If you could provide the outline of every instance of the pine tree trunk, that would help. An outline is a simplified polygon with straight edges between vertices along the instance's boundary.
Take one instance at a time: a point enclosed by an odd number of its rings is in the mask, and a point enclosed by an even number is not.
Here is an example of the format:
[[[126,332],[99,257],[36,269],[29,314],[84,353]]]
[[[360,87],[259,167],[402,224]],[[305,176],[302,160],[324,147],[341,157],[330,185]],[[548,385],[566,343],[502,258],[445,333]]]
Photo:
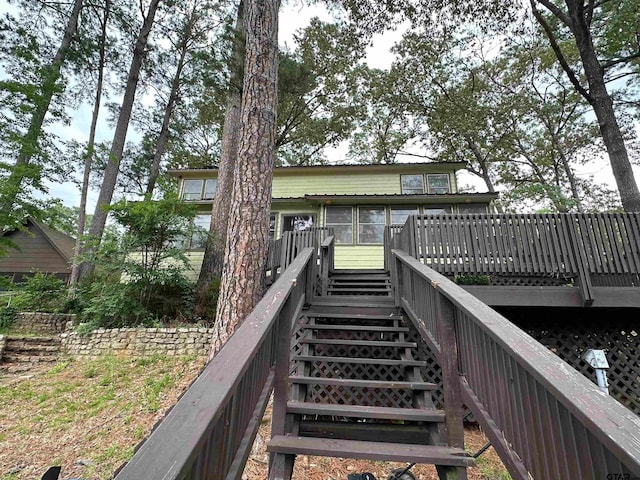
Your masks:
[[[189,47],[189,40],[191,39],[192,31],[196,13],[192,10],[191,17],[187,20],[179,46],[179,57],[176,71],[172,80],[170,94],[165,109],[161,129],[156,142],[154,155],[150,169],[150,173],[146,191],[145,197],[151,199],[160,171],[160,165],[169,137],[169,129],[174,110],[179,98],[182,75]]]
[[[159,4],[161,0],[152,0],[135,44],[133,56],[128,76],[124,95],[115,130],[108,161],[103,175],[103,180],[89,232],[90,236],[99,241],[101,240],[108,214],[107,209],[111,203],[119,171],[119,166],[123,152],[141,69],[143,62],[146,57],[146,50],[148,39]],[[79,278],[80,279],[93,272],[94,265],[88,262],[81,264]]]
[[[96,133],[102,96],[105,64],[106,60],[106,45],[107,27],[111,6],[111,0],[106,0],[104,8],[104,16],[102,20],[100,41],[98,75],[94,105],[85,161],[78,218],[77,234],[74,252],[74,258],[69,282],[72,287],[69,292],[70,297],[75,294],[73,286],[77,283],[80,271],[78,259],[82,252],[82,239],[84,232],[86,221],[86,208],[91,168],[93,160]]]
[[[277,98],[278,54],[277,29],[279,0],[254,0],[247,3],[246,16],[246,49],[245,76],[242,99],[240,140],[234,176],[234,181],[225,252],[225,262],[221,279],[220,292],[212,341],[212,355],[217,352],[259,301],[263,292],[264,274],[268,244],[269,216],[275,147]]]
[[[38,150],[37,145],[42,129],[43,123],[56,90],[56,83],[60,77],[61,69],[77,31],[79,17],[83,4],[83,0],[75,0],[60,44],[52,61],[47,68],[43,69],[42,80],[40,87],[40,94],[29,124],[27,131],[21,140],[21,147],[17,157],[15,165],[8,179],[0,208],[4,211],[12,211],[16,198],[20,191],[22,181],[25,175],[24,166],[30,164],[31,158]]]
[[[197,284],[195,314],[202,317],[206,317],[209,304],[211,285],[221,278],[223,265],[230,206],[229,200],[233,193],[234,172],[237,154],[241,119],[240,114],[241,105],[246,32],[244,22],[244,1],[241,1],[238,9],[232,55],[229,66],[231,72],[223,130],[221,156],[218,167],[218,177],[215,197],[213,202],[210,226],[210,231]]]

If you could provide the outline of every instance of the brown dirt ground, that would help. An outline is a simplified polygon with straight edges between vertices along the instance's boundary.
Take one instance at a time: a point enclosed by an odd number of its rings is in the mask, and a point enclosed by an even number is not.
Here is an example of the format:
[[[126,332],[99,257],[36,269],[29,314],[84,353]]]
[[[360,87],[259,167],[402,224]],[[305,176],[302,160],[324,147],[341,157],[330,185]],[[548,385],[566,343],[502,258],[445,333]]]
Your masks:
[[[112,472],[131,456],[134,448],[150,431],[198,374],[203,365],[203,360],[155,358],[144,361],[108,357],[100,360],[65,361],[55,366],[34,370],[20,376],[0,376],[0,480],[18,480],[37,479],[52,465],[62,465],[62,478],[112,479]],[[294,480],[346,480],[348,473],[372,472],[379,480],[385,480],[392,469],[407,466],[402,463],[373,462],[347,459],[300,456],[295,463]],[[243,476],[243,480],[262,480],[267,478],[267,460],[265,440],[269,435],[269,415],[268,411]],[[469,470],[469,480],[505,480],[509,478],[495,452],[491,449],[481,456],[478,466]],[[467,450],[475,452],[487,442],[480,429],[471,427],[466,430]],[[418,479],[437,479],[434,467],[421,465],[411,469]]]

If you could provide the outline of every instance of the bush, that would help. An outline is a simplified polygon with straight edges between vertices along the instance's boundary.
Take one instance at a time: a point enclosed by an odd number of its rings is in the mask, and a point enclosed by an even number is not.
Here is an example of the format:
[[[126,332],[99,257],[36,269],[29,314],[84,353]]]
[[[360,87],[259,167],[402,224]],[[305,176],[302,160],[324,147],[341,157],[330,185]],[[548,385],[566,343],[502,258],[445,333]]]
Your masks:
[[[459,285],[490,285],[490,277],[487,275],[470,274],[466,275],[458,275],[454,277],[454,282]]]
[[[143,325],[152,321],[153,317],[146,309],[141,306],[137,297],[128,284],[119,283],[108,283],[94,282],[88,293],[90,295],[87,304],[82,313],[83,322],[89,323],[94,328],[116,328]]]
[[[15,322],[17,316],[18,310],[15,306],[7,306],[0,309],[0,330],[7,330],[11,328]]]
[[[36,272],[23,283],[19,292],[15,297],[12,305],[16,308],[22,311],[55,312],[62,310],[66,297],[66,287],[64,282],[54,276]]]

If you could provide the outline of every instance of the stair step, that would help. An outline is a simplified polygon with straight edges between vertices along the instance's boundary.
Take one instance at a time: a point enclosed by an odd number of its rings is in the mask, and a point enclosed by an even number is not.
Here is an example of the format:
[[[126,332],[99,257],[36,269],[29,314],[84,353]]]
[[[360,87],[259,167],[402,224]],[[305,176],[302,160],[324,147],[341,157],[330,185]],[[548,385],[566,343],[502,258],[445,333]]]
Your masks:
[[[352,281],[351,279],[347,280],[338,280],[332,279],[334,280],[329,280],[329,285],[332,286],[370,286],[368,285],[375,286],[377,285],[382,286],[386,286],[390,284],[390,280],[379,279],[368,281],[364,280],[360,281]]]
[[[309,317],[328,319],[342,319],[365,320],[401,320],[403,316],[394,314],[390,315],[372,314],[361,314],[339,313],[333,313],[311,308],[303,314]]]
[[[339,416],[357,418],[382,419],[414,421],[437,422],[444,422],[444,411],[440,410],[414,409],[404,408],[382,407],[355,405],[331,404],[291,401],[287,403],[287,412],[295,414]]]
[[[334,269],[331,274],[331,276],[338,275],[389,275],[389,271],[382,269]]]
[[[415,382],[393,381],[371,380],[349,379],[318,377],[292,376],[289,378],[292,383],[297,384],[326,385],[330,385],[346,387],[375,388],[384,389],[398,389],[421,390],[436,390],[437,384],[426,382]]]
[[[343,363],[358,364],[377,365],[421,367],[426,367],[426,361],[413,360],[369,358],[347,357],[314,356],[312,355],[293,355],[292,358],[295,361],[301,361],[314,362],[318,361],[334,363]]]
[[[32,354],[33,353],[48,352],[52,352],[56,353],[60,351],[60,345],[30,343],[26,344],[8,344],[5,348],[5,352],[23,352]]]
[[[345,292],[379,292],[383,293],[389,291],[389,289],[385,287],[366,287],[360,288],[348,287],[342,288],[333,286],[326,289],[330,292],[336,292],[340,291]]]
[[[449,447],[437,446],[346,440],[278,435],[273,437],[267,446],[267,451],[276,453],[309,455],[387,461],[406,462],[466,467],[474,465],[474,460],[461,449]]]
[[[16,354],[8,353],[5,351],[2,357],[2,361],[5,363],[40,363],[57,362],[57,355],[40,355],[20,354]]]
[[[417,344],[413,342],[385,341],[352,340],[336,339],[309,339],[303,338],[299,340],[300,343],[313,344],[338,345],[360,346],[381,347],[404,348],[417,348]]]
[[[316,330],[332,330],[355,331],[380,332],[409,332],[409,328],[405,327],[371,326],[373,325],[357,325],[335,324],[313,324],[315,325],[306,324],[301,327],[305,329]]]
[[[378,306],[381,307],[391,307],[394,305],[394,301],[392,297],[388,296],[362,295],[342,295],[339,297],[334,296],[318,297],[314,297],[312,303],[316,307],[328,306],[329,307],[361,307],[365,306],[370,308]]]

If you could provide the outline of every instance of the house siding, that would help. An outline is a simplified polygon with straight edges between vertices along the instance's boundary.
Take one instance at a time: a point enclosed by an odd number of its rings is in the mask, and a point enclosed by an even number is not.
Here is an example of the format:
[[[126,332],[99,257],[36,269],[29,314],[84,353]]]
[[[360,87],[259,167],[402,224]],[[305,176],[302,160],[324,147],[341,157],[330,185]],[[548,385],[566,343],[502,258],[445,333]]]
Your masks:
[[[401,194],[400,173],[396,172],[389,173],[381,172],[368,173],[352,172],[348,174],[310,174],[305,176],[297,175],[284,175],[274,176],[272,194],[273,198],[281,198],[304,197],[304,195],[323,194],[332,194],[339,195],[343,194],[360,195],[387,194]],[[457,188],[455,174],[451,171],[449,175],[452,192],[455,192]],[[415,172],[404,172],[401,174],[411,174]],[[417,174],[423,174],[425,171],[418,171]]]
[[[352,246],[346,245],[335,245],[335,262],[334,267],[337,269],[382,269],[384,266],[384,250],[382,245],[356,245]]]
[[[28,232],[17,231],[6,235],[10,240],[19,246],[20,250],[9,249],[8,254],[4,257],[0,258],[0,273],[28,273],[35,270],[38,270],[44,273],[61,273],[68,274],[70,269],[70,265],[41,233],[37,228],[33,228]]]

